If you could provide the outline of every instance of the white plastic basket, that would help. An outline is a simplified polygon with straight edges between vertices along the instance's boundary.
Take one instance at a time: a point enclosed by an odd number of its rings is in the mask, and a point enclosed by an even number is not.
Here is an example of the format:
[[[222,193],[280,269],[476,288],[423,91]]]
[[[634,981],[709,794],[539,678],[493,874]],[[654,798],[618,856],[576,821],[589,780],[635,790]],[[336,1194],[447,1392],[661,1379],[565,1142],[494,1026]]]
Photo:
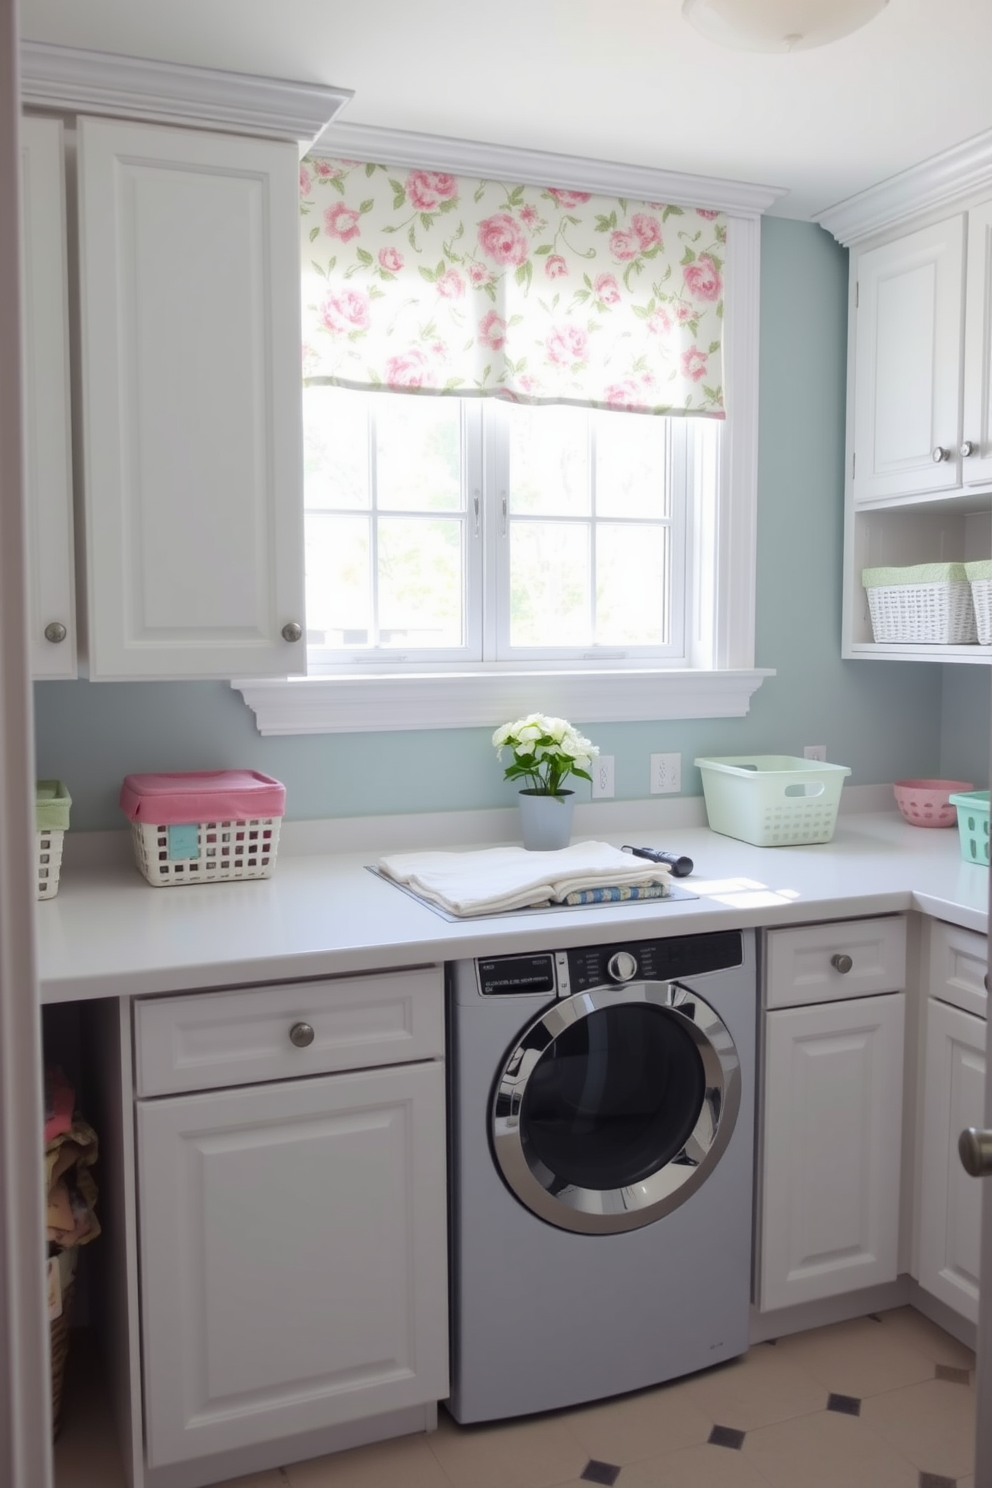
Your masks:
[[[834,832],[844,778],[852,772],[849,767],[788,756],[759,755],[748,757],[696,758],[695,763],[701,772],[708,822],[712,830],[760,847],[829,843]]]
[[[982,645],[992,645],[992,560],[982,560],[965,564],[966,573],[969,580],[976,621],[978,643]]]
[[[37,898],[44,899],[54,897],[58,890],[63,848],[64,831],[55,829],[36,830],[36,870]]]
[[[900,569],[864,569],[862,577],[867,592],[873,637],[876,642],[952,645],[976,643],[978,638],[972,592],[963,564],[932,564]]]
[[[163,825],[157,826],[135,821],[131,823],[132,843],[136,864],[148,882],[155,886],[170,886],[195,883],[268,878],[272,874],[276,860],[281,822],[280,816],[253,819],[185,824],[181,827]]]

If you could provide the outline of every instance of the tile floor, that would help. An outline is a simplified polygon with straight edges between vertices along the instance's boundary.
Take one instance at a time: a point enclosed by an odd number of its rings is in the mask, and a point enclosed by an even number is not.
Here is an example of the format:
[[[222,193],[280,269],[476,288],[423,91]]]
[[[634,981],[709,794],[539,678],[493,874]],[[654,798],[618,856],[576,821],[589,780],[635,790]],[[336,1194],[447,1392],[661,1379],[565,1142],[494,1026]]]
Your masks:
[[[237,1479],[228,1488],[552,1488],[581,1488],[593,1484],[631,1488],[973,1488],[974,1355],[909,1307],[755,1345],[744,1358],[663,1386],[602,1403],[496,1425],[460,1427],[442,1410],[437,1433],[400,1439]],[[56,1453],[56,1488],[123,1488],[123,1479],[94,1408],[92,1371],[77,1366],[76,1376],[67,1377],[64,1422]]]

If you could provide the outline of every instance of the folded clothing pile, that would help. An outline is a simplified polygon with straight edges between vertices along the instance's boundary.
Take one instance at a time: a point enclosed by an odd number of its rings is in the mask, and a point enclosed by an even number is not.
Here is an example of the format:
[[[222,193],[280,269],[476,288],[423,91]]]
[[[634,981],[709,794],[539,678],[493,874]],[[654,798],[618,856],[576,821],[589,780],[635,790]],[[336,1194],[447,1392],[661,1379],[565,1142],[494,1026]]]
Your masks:
[[[95,1212],[97,1192],[91,1169],[98,1156],[98,1144],[95,1132],[74,1108],[74,1093],[61,1068],[55,1067],[45,1071],[45,1183],[47,1199],[47,1236],[50,1246],[56,1250],[67,1250],[91,1241],[99,1235],[100,1227]]]
[[[641,860],[605,843],[588,841],[553,851],[539,852],[511,846],[464,852],[439,851],[394,854],[380,858],[376,866],[381,873],[422,898],[460,916],[485,915],[545,905],[611,902],[615,900],[667,897],[670,873],[666,866]]]

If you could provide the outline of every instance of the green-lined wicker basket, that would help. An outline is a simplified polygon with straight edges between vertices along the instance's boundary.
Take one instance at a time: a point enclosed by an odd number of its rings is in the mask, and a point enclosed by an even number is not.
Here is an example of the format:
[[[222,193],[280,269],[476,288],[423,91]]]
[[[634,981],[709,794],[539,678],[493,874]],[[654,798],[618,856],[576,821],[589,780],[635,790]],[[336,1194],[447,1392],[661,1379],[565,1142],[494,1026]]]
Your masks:
[[[875,642],[948,645],[976,643],[978,638],[971,588],[963,563],[932,563],[905,567],[885,567],[865,568],[862,572],[862,582],[867,592],[873,636]]]
[[[58,780],[38,780],[36,784],[35,806],[37,898],[42,899],[53,897],[57,893],[62,859],[64,831],[68,829],[71,804],[71,798],[65,784]]]

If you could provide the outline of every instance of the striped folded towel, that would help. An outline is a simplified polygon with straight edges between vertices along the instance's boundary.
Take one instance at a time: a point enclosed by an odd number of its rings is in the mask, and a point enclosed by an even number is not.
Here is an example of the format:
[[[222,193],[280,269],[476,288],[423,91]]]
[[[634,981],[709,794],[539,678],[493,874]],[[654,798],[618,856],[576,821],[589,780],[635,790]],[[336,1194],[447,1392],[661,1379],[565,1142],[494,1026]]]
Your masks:
[[[667,885],[669,874],[666,866],[637,859],[605,843],[589,841],[555,851],[537,852],[511,846],[465,852],[417,852],[391,855],[378,859],[377,870],[429,901],[459,916],[491,914],[548,903],[565,903],[569,894],[589,891]]]

